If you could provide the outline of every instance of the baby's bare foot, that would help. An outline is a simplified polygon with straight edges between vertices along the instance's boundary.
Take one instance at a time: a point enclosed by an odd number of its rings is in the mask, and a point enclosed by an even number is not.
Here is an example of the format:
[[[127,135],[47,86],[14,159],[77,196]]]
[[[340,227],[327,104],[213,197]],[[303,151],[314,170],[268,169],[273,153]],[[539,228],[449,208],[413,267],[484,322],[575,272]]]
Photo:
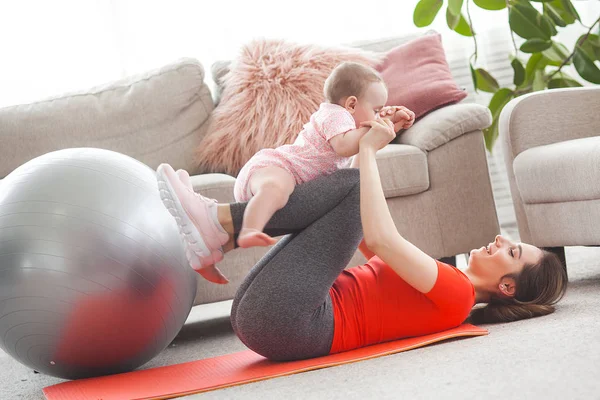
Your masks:
[[[246,248],[258,246],[267,246],[275,244],[276,240],[271,237],[263,232],[253,229],[242,229],[237,240],[239,247]]]

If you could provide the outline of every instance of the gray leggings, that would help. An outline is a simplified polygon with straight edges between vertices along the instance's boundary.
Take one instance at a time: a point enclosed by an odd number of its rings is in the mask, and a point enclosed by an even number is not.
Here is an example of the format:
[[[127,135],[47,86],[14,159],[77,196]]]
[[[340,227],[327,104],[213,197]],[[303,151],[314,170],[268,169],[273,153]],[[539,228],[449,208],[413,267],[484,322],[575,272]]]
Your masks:
[[[314,180],[298,186],[290,197],[287,205],[273,216],[264,231],[273,236],[286,235],[255,265],[239,288],[234,299],[231,312],[231,323],[236,334],[247,347],[271,360],[290,360],[310,358],[329,354],[333,338],[334,328],[333,310],[329,290],[336,279],[350,261],[362,237],[359,202],[359,171],[355,169],[342,169],[331,175]],[[235,232],[240,230],[246,203],[230,204]]]

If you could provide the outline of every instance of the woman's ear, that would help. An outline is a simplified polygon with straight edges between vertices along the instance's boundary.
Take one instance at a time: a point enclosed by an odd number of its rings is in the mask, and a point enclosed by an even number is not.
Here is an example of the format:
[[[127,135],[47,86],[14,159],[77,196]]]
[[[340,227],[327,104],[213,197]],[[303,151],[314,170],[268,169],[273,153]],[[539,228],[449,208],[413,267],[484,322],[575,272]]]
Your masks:
[[[343,104],[344,104],[344,108],[350,112],[352,114],[354,113],[356,108],[357,102],[357,97],[353,96],[348,96],[350,97],[347,97]]]
[[[516,283],[514,278],[508,276],[504,276],[501,280],[498,286],[499,290],[501,294],[507,297],[514,297],[516,290]]]

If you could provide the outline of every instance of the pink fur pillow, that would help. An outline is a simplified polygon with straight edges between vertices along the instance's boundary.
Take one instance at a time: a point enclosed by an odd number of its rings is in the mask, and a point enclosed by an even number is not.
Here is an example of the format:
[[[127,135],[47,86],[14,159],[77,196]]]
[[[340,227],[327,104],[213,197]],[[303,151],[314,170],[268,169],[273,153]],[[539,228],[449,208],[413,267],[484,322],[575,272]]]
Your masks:
[[[212,124],[196,152],[201,172],[223,172],[236,176],[243,165],[260,149],[276,147],[293,142],[304,125],[324,100],[323,91],[324,82],[335,66],[344,61],[360,62],[374,67],[383,61],[383,55],[350,48],[328,48],[311,45],[299,45],[277,40],[256,40],[243,47],[241,53],[223,79],[224,89],[218,107],[212,112]]]
[[[458,87],[451,74],[445,55],[440,34],[427,34],[391,50],[387,53],[384,62],[376,67],[388,87],[388,100],[387,105],[403,105],[415,112],[417,118],[431,111],[444,105],[460,101],[466,97],[467,93]]]

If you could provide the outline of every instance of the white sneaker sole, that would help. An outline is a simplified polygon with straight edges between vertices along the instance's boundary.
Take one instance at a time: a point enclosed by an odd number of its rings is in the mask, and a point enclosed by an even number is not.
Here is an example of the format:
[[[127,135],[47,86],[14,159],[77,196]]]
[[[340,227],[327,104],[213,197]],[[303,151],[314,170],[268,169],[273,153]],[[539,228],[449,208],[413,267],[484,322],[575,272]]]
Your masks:
[[[186,256],[193,269],[198,270],[204,267],[199,257],[211,257],[211,252],[206,245],[199,231],[197,230],[185,211],[174,190],[164,173],[163,168],[157,169],[157,178],[160,197],[163,203],[170,213],[175,219],[178,225],[179,231],[187,247]]]

